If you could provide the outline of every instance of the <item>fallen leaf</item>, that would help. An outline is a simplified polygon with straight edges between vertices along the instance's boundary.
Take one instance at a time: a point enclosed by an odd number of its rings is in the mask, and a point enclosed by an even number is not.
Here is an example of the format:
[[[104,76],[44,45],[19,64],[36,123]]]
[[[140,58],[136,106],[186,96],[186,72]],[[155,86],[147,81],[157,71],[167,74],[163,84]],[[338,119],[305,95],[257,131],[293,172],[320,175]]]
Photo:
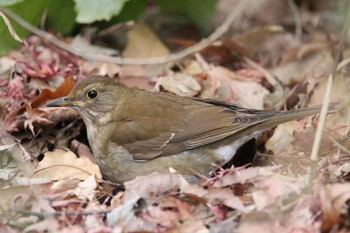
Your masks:
[[[282,155],[283,152],[290,153],[293,149],[292,142],[294,141],[293,132],[298,129],[300,129],[300,125],[295,121],[291,121],[293,122],[288,122],[280,125],[276,128],[273,135],[265,144],[265,146],[267,150],[272,152],[276,155]]]
[[[158,78],[154,88],[156,91],[160,91],[163,89],[167,91],[175,94],[179,96],[192,97],[198,94],[201,89],[201,87],[199,84],[192,76],[180,73],[176,73],[171,75],[160,77]]]
[[[324,232],[330,230],[333,226],[341,224],[347,221],[348,215],[348,202],[350,198],[350,185],[346,183],[343,184],[339,183],[334,183],[336,184],[331,184],[323,186],[320,191],[319,196],[320,194],[321,207],[323,215],[322,222],[322,229]]]
[[[150,199],[155,197],[159,194],[163,193],[167,191],[180,188],[189,185],[185,178],[179,174],[169,173],[164,173],[154,172],[149,175],[143,176],[139,176],[132,180],[124,183],[125,191],[124,196],[123,194],[122,202],[126,202],[140,197]]]
[[[82,200],[87,200],[92,201],[95,196],[97,186],[97,182],[95,176],[93,175],[91,175],[83,181],[78,183],[77,187],[74,189],[67,191]]]
[[[235,93],[235,103],[240,106],[248,108],[259,109],[264,109],[264,100],[266,95],[269,94],[269,91],[259,83],[253,82],[244,82],[240,81],[232,80],[232,86],[234,87]]]
[[[155,203],[157,204],[149,205],[146,212],[142,214],[142,218],[145,219],[162,227],[167,228],[167,232],[209,232],[203,223],[203,222],[195,218],[192,213],[191,208],[189,204],[173,196],[164,196],[161,200]]]
[[[59,149],[52,152],[46,152],[43,160],[39,162],[38,166],[35,170],[32,177],[36,177],[47,178],[52,180],[71,179],[75,179],[86,180],[89,176],[94,175],[101,180],[102,176],[97,164],[93,163],[90,159],[86,157],[82,157],[78,158],[74,153],[70,151],[66,151]]]
[[[103,76],[114,77],[120,74],[121,73],[121,69],[120,66],[117,65],[112,63],[107,63],[95,61],[89,61],[81,60],[79,63],[79,65],[83,73],[91,75],[99,75]]]
[[[147,58],[165,56],[169,54],[169,50],[161,41],[156,34],[152,31],[150,27],[144,24],[136,24],[132,29],[128,31],[127,36],[127,43],[126,47],[123,52],[123,57],[130,58]]]
[[[113,227],[114,226],[118,226],[124,227],[132,223],[135,225],[136,214],[143,210],[147,205],[145,199],[141,198],[135,198],[137,199],[133,199],[129,200],[122,205],[114,209],[109,213],[106,216],[106,220],[108,225]]]
[[[226,206],[243,212],[247,212],[247,209],[239,198],[235,196],[232,190],[223,188],[219,188],[209,187],[205,189],[202,187],[196,185],[191,185],[180,190],[187,195],[195,196],[206,199],[208,203],[209,204],[214,205],[221,204]]]
[[[41,94],[33,99],[31,104],[32,108],[36,108],[38,107],[47,101],[50,100],[64,96],[68,95],[70,91],[75,84],[76,83],[76,79],[74,77],[70,76],[71,77],[66,78],[64,82],[53,92],[51,90],[47,89],[42,90]]]

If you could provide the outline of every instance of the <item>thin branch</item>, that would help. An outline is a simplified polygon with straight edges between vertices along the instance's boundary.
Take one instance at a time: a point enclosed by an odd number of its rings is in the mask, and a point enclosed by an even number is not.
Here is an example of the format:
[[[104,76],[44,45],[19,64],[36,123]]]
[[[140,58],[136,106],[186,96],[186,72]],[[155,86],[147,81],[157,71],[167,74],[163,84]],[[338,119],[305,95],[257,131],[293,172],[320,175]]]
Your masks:
[[[91,211],[64,211],[46,212],[40,212],[32,211],[21,209],[12,209],[13,211],[21,214],[28,215],[36,216],[40,218],[44,218],[48,216],[70,215],[92,215],[99,214],[97,215],[106,214],[112,211],[112,209],[110,210]]]
[[[10,22],[3,12],[1,11],[1,7],[0,10],[0,15],[3,19],[10,33],[14,39],[22,43],[23,42],[19,36],[18,36]]]
[[[220,26],[207,38],[204,39],[200,42],[194,45],[184,49],[178,52],[165,56],[141,59],[137,58],[128,58],[114,57],[98,54],[89,53],[82,50],[74,47],[58,39],[53,35],[39,29],[30,24],[9,9],[4,7],[0,7],[0,10],[4,12],[7,16],[32,33],[44,39],[49,41],[56,46],[62,49],[70,52],[84,59],[96,61],[113,63],[123,65],[152,65],[159,64],[176,61],[201,50],[212,44],[216,40],[222,36],[229,28],[233,21],[237,19],[246,6],[246,0],[241,0],[235,7]]]

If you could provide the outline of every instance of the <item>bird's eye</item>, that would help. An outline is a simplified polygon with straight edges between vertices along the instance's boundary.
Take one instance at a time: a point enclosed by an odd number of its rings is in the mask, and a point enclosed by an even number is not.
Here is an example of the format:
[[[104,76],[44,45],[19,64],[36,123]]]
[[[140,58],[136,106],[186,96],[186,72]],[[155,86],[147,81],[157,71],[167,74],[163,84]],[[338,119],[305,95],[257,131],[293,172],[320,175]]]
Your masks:
[[[95,90],[89,90],[86,94],[86,95],[89,99],[93,99],[97,97],[97,91]]]

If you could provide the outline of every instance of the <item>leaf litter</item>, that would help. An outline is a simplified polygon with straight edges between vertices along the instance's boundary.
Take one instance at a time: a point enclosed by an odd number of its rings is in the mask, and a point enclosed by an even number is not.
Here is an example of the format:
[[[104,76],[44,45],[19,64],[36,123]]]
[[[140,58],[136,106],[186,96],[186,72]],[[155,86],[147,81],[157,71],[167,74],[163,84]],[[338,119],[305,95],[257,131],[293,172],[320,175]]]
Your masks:
[[[298,42],[292,33],[285,29],[288,23],[280,21],[281,25],[263,26],[248,16],[255,10],[249,9],[242,19],[247,24],[231,26],[242,31],[231,37],[224,37],[206,50],[175,63],[152,66],[123,66],[110,63],[86,61],[56,47],[36,36],[32,36],[26,39],[23,46],[0,58],[0,181],[0,230],[8,232],[40,232],[47,231],[64,232],[68,231],[79,232],[269,232],[344,232],[350,229],[349,214],[349,166],[348,112],[346,108],[330,116],[324,133],[319,161],[313,162],[309,158],[318,118],[314,117],[284,124],[269,132],[272,137],[260,140],[259,152],[251,166],[220,168],[213,166],[213,174],[208,178],[199,173],[200,182],[190,183],[172,168],[169,173],[163,174],[156,172],[127,182],[122,186],[104,181],[88,146],[84,126],[76,112],[70,109],[57,109],[44,107],[48,100],[66,95],[79,79],[92,74],[109,75],[130,86],[150,90],[171,92],[177,95],[219,99],[245,107],[263,109],[272,109],[277,106],[285,107],[321,104],[327,77],[331,71],[335,42],[327,36],[328,31],[315,28],[307,20],[308,30],[302,43]],[[139,25],[130,32],[126,49],[120,53],[132,57],[145,57],[170,54],[169,49],[150,28],[144,25]],[[347,64],[336,73],[332,100],[347,103],[349,69]],[[87,41],[83,46],[88,51],[101,52],[111,51],[92,45]],[[272,14],[264,22],[276,23],[280,13],[271,10]],[[312,164],[317,168],[311,187],[309,181]],[[315,18],[315,13],[303,12],[305,20]],[[342,60],[348,59],[348,47],[345,47]],[[167,41],[179,41],[192,43],[180,37]],[[146,50],[139,48],[144,42],[150,44]],[[260,3],[260,7],[266,7],[267,0]],[[265,19],[259,13],[255,19]],[[277,91],[275,80],[282,89]],[[244,56],[255,62],[250,64]],[[272,97],[279,99],[278,105]]]

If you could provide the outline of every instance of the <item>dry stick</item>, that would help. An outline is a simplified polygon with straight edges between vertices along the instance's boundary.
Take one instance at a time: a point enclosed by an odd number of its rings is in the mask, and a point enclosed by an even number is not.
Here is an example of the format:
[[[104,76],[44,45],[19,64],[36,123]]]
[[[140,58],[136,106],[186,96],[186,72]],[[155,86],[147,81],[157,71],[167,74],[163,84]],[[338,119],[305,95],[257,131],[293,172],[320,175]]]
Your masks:
[[[295,19],[295,39],[300,43],[302,39],[302,22],[300,13],[294,1],[295,0],[287,0],[290,7],[293,15]]]
[[[279,91],[283,92],[283,88],[279,81],[266,69],[247,57],[244,57],[244,61],[249,65],[258,71],[262,73],[270,84]]]
[[[3,19],[6,25],[7,26],[10,33],[14,39],[22,43],[22,41],[20,37],[18,36],[13,27],[8,19],[1,10],[0,8],[0,15]]]
[[[345,41],[348,33],[348,29],[350,25],[350,5],[348,2],[348,11],[345,23],[342,30],[341,39],[337,49],[337,51],[335,56],[331,74],[329,76],[328,80],[325,94],[321,110],[320,117],[314,140],[310,158],[313,162],[311,165],[311,170],[309,176],[309,181],[308,188],[311,193],[314,176],[315,178],[318,155],[321,142],[323,130],[325,125],[326,119],[327,114],[331,96],[331,92],[333,85],[333,80],[336,74],[338,65],[340,60],[341,53],[345,45]]]
[[[114,209],[108,210],[89,211],[64,211],[46,212],[42,212],[30,211],[23,209],[12,208],[13,211],[21,214],[28,215],[36,216],[40,218],[45,218],[49,216],[66,215],[96,215],[107,214],[113,210]]]
[[[103,55],[89,53],[84,51],[80,49],[77,49],[53,36],[53,35],[39,29],[30,24],[10,10],[4,7],[0,7],[0,10],[4,12],[7,16],[16,22],[29,31],[44,39],[49,41],[53,44],[60,48],[70,52],[84,59],[89,60],[119,64],[124,65],[152,65],[159,64],[176,61],[201,50],[212,44],[216,40],[222,36],[229,28],[233,21],[240,15],[248,1],[242,0],[235,7],[220,26],[207,38],[196,44],[180,51],[166,56],[157,57],[141,59],[133,58],[128,58],[114,57]]]

